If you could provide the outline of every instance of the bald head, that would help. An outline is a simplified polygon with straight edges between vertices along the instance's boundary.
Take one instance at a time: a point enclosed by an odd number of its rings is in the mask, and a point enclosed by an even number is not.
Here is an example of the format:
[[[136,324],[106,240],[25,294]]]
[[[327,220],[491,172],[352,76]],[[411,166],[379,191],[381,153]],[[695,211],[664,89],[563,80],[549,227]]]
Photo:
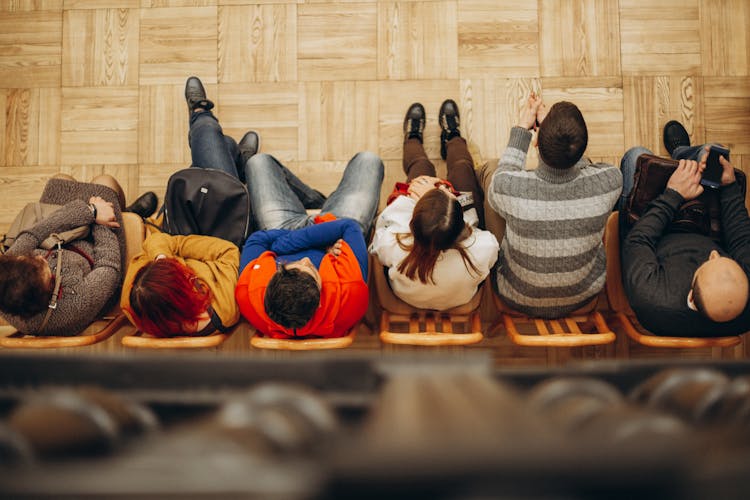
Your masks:
[[[698,309],[711,320],[718,322],[725,322],[736,318],[745,308],[748,298],[748,278],[742,268],[732,259],[720,256],[717,251],[712,251],[708,260],[701,265],[695,273],[693,287],[690,297]]]

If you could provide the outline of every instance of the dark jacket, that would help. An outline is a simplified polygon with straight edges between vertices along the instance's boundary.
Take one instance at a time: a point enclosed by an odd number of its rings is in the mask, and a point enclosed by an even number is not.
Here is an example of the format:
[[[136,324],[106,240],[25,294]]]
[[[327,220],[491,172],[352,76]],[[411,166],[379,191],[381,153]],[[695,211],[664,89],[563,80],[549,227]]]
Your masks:
[[[645,215],[633,226],[624,241],[622,253],[624,287],[631,306],[641,324],[653,334],[667,336],[710,337],[740,334],[750,330],[750,307],[746,306],[742,314],[732,321],[720,323],[713,321],[687,307],[687,297],[692,284],[693,275],[699,266],[707,260],[711,251],[717,250],[720,255],[734,259],[750,277],[750,219],[744,204],[743,194],[738,184],[734,183],[721,189],[721,214],[724,240],[720,244],[701,234],[669,232],[669,227],[677,209],[685,200],[676,191],[669,189],[653,201]]]

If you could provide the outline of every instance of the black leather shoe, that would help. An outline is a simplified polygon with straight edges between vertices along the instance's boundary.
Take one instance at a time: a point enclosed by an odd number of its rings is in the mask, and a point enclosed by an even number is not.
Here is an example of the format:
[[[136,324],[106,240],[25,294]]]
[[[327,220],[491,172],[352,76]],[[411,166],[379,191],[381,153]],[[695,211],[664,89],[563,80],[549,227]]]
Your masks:
[[[243,165],[254,155],[260,150],[260,138],[257,132],[253,131],[248,131],[242,138],[238,144],[243,164]]]
[[[405,116],[403,125],[404,141],[414,138],[418,139],[420,143],[423,143],[423,134],[426,122],[426,115],[424,107],[421,103],[413,103],[408,109]]]
[[[664,127],[663,136],[664,144],[671,157],[676,148],[680,146],[690,146],[690,138],[688,133],[684,126],[677,121],[673,120],[666,123]]]
[[[447,157],[447,142],[456,137],[460,137],[460,115],[457,104],[453,100],[449,99],[443,102],[440,108],[439,115],[439,122],[441,129],[441,157],[446,160]]]
[[[207,111],[213,108],[214,104],[209,100],[207,99],[205,90],[199,78],[194,76],[192,76],[187,79],[185,87],[185,96],[188,108],[191,114],[197,109],[200,108]]]
[[[148,191],[140,196],[130,205],[123,210],[126,211],[135,213],[143,218],[146,218],[152,215],[156,210],[158,202],[158,198],[154,192]]]

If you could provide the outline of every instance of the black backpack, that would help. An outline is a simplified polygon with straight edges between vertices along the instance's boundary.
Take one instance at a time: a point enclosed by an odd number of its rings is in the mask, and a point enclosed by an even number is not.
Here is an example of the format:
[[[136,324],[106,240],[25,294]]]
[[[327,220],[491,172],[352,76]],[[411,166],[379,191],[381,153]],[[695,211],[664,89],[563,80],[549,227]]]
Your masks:
[[[194,234],[214,236],[230,241],[241,248],[251,231],[250,214],[250,198],[246,187],[239,179],[221,170],[206,168],[187,168],[174,173],[168,181],[164,203],[162,207],[163,217],[162,230],[173,235],[187,235]]]

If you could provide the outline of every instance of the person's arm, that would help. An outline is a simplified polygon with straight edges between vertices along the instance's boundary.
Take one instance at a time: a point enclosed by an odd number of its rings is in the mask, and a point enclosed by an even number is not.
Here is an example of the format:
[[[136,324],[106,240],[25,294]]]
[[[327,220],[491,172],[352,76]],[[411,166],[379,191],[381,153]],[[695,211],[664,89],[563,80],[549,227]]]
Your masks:
[[[273,229],[275,230],[258,231],[254,232],[246,241],[240,257],[240,272],[252,261],[259,257],[262,253],[271,249],[271,246],[276,239],[291,231],[289,230]]]
[[[152,261],[160,255],[167,257],[177,256],[186,259],[190,259],[207,262],[221,261],[225,259],[236,261],[238,250],[234,244],[226,240],[210,236],[200,235],[171,235],[164,233],[153,233],[146,238],[143,246],[144,250]]]
[[[651,202],[646,212],[631,229],[626,238],[623,247],[623,276],[625,280],[626,289],[636,292],[642,289],[653,289],[653,287],[647,287],[645,283],[653,283],[660,268],[656,252],[657,246],[667,227],[671,222],[678,207],[687,200],[694,199],[702,193],[703,189],[700,184],[701,170],[696,162],[692,161],[680,160],[678,167],[669,179],[665,192]]]
[[[724,248],[744,269],[746,273],[750,273],[750,218],[744,203],[744,194],[736,180],[733,167],[730,162],[720,156],[720,161],[724,170],[722,177],[722,186],[720,195],[721,209],[721,219]]]
[[[27,254],[36,248],[48,237],[53,233],[65,231],[81,226],[93,224],[95,221],[93,213],[88,204],[82,200],[77,199],[71,201],[40,221],[34,226],[19,234],[12,247],[8,251],[9,255],[20,255]]]
[[[288,232],[275,240],[271,245],[270,250],[279,255],[288,255],[297,253],[305,250],[314,248],[321,249],[326,249],[332,245],[338,240],[344,238],[344,234],[348,225],[354,221],[347,219],[338,219],[331,221],[312,225],[299,229]]]
[[[356,221],[349,219],[342,219],[345,223],[343,233],[341,238],[349,245],[358,261],[362,274],[363,280],[367,283],[368,275],[368,256],[366,243],[361,229],[359,225]]]

